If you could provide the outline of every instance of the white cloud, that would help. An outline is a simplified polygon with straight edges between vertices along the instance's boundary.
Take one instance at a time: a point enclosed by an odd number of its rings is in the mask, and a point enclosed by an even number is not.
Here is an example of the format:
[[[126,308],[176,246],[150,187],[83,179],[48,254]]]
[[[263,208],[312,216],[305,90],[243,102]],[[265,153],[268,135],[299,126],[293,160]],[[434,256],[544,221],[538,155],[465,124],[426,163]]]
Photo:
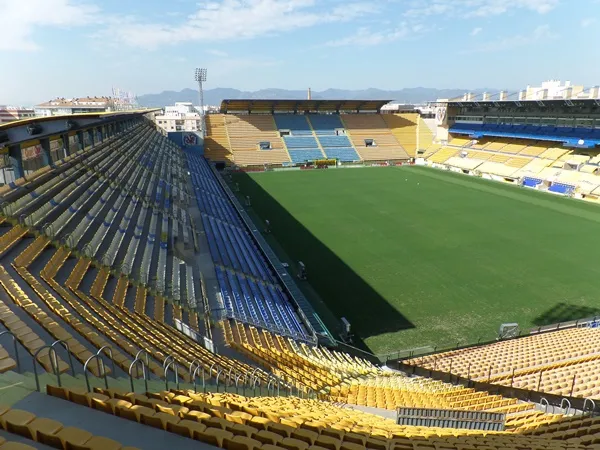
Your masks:
[[[0,15],[2,23],[2,30],[4,38],[0,40],[0,51],[32,51],[40,49],[40,45],[34,40],[33,34],[37,29],[47,27],[56,27],[67,28],[87,25],[95,21],[98,11],[95,6],[78,1],[70,0],[0,0]]]
[[[556,39],[558,35],[552,31],[548,25],[541,25],[532,30],[530,34],[523,34],[515,35],[481,43],[473,48],[464,50],[462,53],[473,53],[490,52],[503,51],[533,44],[534,43],[545,42]]]
[[[207,50],[207,53],[218,57],[227,57],[228,55],[229,54],[225,52],[220,50],[214,49],[211,49]]]
[[[409,17],[417,17],[441,15],[446,15],[454,17],[487,17],[499,15],[518,9],[526,10],[541,14],[547,13],[553,9],[558,5],[559,0],[413,0],[412,5],[404,14]]]
[[[471,36],[475,36],[479,34],[483,31],[483,28],[479,27],[475,27],[470,33]]]
[[[426,31],[426,27],[421,24],[410,24],[403,21],[400,25],[392,29],[379,30],[375,31],[365,27],[359,28],[355,34],[338,39],[326,42],[325,45],[330,47],[353,46],[359,46],[364,47],[377,45],[411,37],[416,36]]]
[[[596,23],[596,19],[594,18],[586,18],[581,20],[580,25],[583,28],[587,28],[592,25]]]
[[[161,46],[191,41],[214,42],[247,39],[278,34],[322,24],[338,22],[346,22],[376,11],[378,7],[372,2],[364,0],[341,4],[333,8],[322,10],[322,3],[315,0],[224,0],[220,2],[212,1],[205,1],[199,4],[199,9],[189,16],[186,21],[178,25],[155,23],[146,23],[133,18],[121,19],[112,22],[103,35],[115,39],[120,43],[148,49],[154,49]]]

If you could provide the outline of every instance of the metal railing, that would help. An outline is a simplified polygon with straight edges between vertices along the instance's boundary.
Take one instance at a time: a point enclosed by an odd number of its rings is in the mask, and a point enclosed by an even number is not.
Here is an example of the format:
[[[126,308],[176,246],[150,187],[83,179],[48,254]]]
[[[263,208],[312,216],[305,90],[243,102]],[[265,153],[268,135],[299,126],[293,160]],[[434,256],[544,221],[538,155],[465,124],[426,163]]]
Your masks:
[[[61,340],[56,340],[50,345],[43,346],[37,350],[33,356],[33,368],[37,392],[41,392],[37,364],[41,364],[38,359],[40,353],[44,350],[48,350],[49,359],[53,374],[57,377],[57,383],[60,388],[62,386],[58,361],[58,355],[55,346],[62,345],[67,352],[72,375],[75,376],[74,368],[71,353],[68,344]]]

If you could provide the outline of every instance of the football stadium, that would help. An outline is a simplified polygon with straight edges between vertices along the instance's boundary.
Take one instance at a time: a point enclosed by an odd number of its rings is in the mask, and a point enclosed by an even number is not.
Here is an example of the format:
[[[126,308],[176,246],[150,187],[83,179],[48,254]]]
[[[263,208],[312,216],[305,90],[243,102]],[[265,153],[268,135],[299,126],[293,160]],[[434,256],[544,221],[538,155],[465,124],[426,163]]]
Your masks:
[[[232,450],[600,449],[599,313],[596,254],[600,216],[600,120],[598,87],[576,93],[567,89],[560,97],[528,99],[525,93],[472,94],[436,101],[433,120],[413,111],[388,111],[385,100],[223,100],[219,112],[202,115],[202,132],[160,130],[154,109],[31,118],[0,125],[3,184],[0,188],[0,449],[108,449],[221,448]]]

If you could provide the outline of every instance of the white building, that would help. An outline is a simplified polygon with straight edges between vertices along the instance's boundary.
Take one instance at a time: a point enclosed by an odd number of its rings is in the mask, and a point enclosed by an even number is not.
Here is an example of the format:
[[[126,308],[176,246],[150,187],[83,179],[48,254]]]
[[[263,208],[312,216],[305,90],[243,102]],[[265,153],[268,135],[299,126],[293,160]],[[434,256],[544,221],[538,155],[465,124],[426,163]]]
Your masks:
[[[191,102],[176,102],[174,106],[169,106],[165,107],[163,115],[159,113],[155,116],[155,120],[159,128],[163,129],[165,132],[188,131],[202,131],[202,124],[201,117],[197,109],[193,106]]]
[[[84,113],[99,113],[113,110],[114,102],[111,97],[85,97],[81,98],[74,98],[70,99],[62,98],[58,98],[35,106],[34,108],[36,117],[46,117],[60,115],[68,115]]]
[[[563,99],[578,98],[584,91],[584,86],[580,85],[572,85],[570,81],[565,81],[564,85],[560,80],[551,80],[542,82],[541,86],[527,86],[526,90],[520,94],[520,100],[542,100]]]
[[[29,108],[0,105],[0,124],[9,122],[31,118],[36,117],[33,109]]]

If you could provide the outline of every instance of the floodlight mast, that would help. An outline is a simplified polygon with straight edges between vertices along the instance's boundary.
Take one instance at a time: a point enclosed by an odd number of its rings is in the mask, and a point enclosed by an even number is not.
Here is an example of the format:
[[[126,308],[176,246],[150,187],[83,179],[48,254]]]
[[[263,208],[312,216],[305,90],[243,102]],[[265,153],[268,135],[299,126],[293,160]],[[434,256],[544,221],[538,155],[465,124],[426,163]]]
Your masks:
[[[200,111],[202,127],[202,137],[204,138],[206,135],[206,128],[204,107],[203,86],[203,82],[206,82],[207,78],[207,68],[195,68],[195,80],[198,84],[199,94]]]

